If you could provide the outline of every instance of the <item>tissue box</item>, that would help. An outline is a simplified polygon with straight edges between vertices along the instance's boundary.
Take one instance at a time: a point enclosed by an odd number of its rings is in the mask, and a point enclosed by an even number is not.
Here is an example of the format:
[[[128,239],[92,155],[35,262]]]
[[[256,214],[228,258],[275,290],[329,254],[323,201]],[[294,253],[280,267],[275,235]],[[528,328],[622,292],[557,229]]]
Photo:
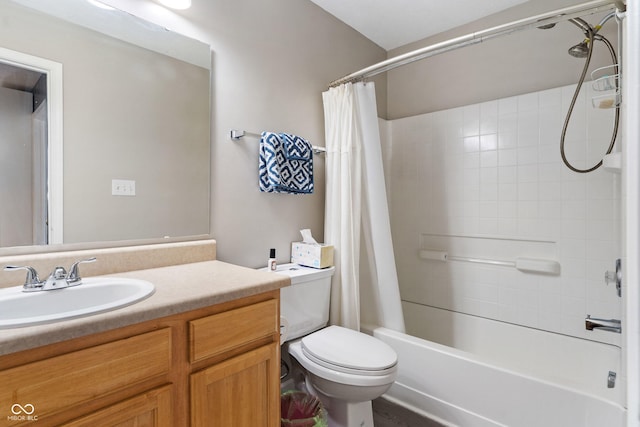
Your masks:
[[[334,247],[330,245],[317,244],[301,242],[293,242],[291,250],[291,262],[305,266],[315,268],[324,268],[333,266],[334,251]]]

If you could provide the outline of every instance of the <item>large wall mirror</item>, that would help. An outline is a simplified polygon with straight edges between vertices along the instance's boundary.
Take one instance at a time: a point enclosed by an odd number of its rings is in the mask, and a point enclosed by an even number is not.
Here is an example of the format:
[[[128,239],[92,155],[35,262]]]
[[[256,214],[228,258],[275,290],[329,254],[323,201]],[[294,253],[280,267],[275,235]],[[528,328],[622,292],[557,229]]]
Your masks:
[[[20,251],[42,249],[41,245],[178,238],[209,235],[210,135],[210,46],[117,10],[99,9],[86,0],[0,0],[0,141],[1,165],[0,253],[10,253],[12,248],[21,247]]]

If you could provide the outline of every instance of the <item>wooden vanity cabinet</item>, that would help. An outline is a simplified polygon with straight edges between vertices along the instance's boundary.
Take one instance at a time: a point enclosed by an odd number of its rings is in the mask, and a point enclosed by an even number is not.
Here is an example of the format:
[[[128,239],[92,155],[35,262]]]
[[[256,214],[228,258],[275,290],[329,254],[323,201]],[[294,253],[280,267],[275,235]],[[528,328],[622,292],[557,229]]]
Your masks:
[[[38,426],[96,427],[101,426],[172,427],[181,426],[275,427],[280,425],[279,402],[280,385],[279,306],[279,290],[213,306],[0,357],[0,426],[21,426],[37,421]]]
[[[242,353],[234,357],[208,366],[191,374],[190,379],[191,405],[191,427],[220,426],[271,426],[275,427],[280,425],[279,407],[280,402],[279,385],[280,359],[278,346],[267,344]],[[195,320],[190,322],[190,362],[196,363],[225,354],[234,348],[242,347],[245,341],[256,342],[263,336],[272,334],[274,326],[271,314],[278,311],[277,300],[269,300]],[[278,384],[277,391],[273,386],[274,382]],[[279,331],[279,315],[277,325]]]

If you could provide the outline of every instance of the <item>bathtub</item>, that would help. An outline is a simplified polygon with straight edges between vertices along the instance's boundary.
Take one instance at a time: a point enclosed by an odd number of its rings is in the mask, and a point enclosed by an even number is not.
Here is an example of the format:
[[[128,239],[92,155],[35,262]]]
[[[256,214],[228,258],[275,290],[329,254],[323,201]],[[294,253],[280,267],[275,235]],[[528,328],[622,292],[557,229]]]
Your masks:
[[[618,347],[597,342],[575,338],[407,302],[402,303],[409,336],[386,328],[365,325],[362,329],[389,344],[398,353],[399,363],[398,379],[384,397],[399,404],[450,426],[473,427],[505,426],[512,427],[622,427],[625,423],[626,410],[623,406],[625,385],[620,376],[621,353]],[[607,388],[608,371],[616,372],[618,379],[614,388]]]

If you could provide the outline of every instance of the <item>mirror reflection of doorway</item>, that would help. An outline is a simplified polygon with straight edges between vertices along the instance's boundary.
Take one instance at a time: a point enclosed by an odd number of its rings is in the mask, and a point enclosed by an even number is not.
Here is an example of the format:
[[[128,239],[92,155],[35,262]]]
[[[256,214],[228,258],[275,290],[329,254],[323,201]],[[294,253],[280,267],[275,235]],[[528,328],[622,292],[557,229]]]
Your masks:
[[[42,245],[48,243],[47,168],[48,139],[47,76],[43,73],[6,63],[0,62],[0,246]]]

